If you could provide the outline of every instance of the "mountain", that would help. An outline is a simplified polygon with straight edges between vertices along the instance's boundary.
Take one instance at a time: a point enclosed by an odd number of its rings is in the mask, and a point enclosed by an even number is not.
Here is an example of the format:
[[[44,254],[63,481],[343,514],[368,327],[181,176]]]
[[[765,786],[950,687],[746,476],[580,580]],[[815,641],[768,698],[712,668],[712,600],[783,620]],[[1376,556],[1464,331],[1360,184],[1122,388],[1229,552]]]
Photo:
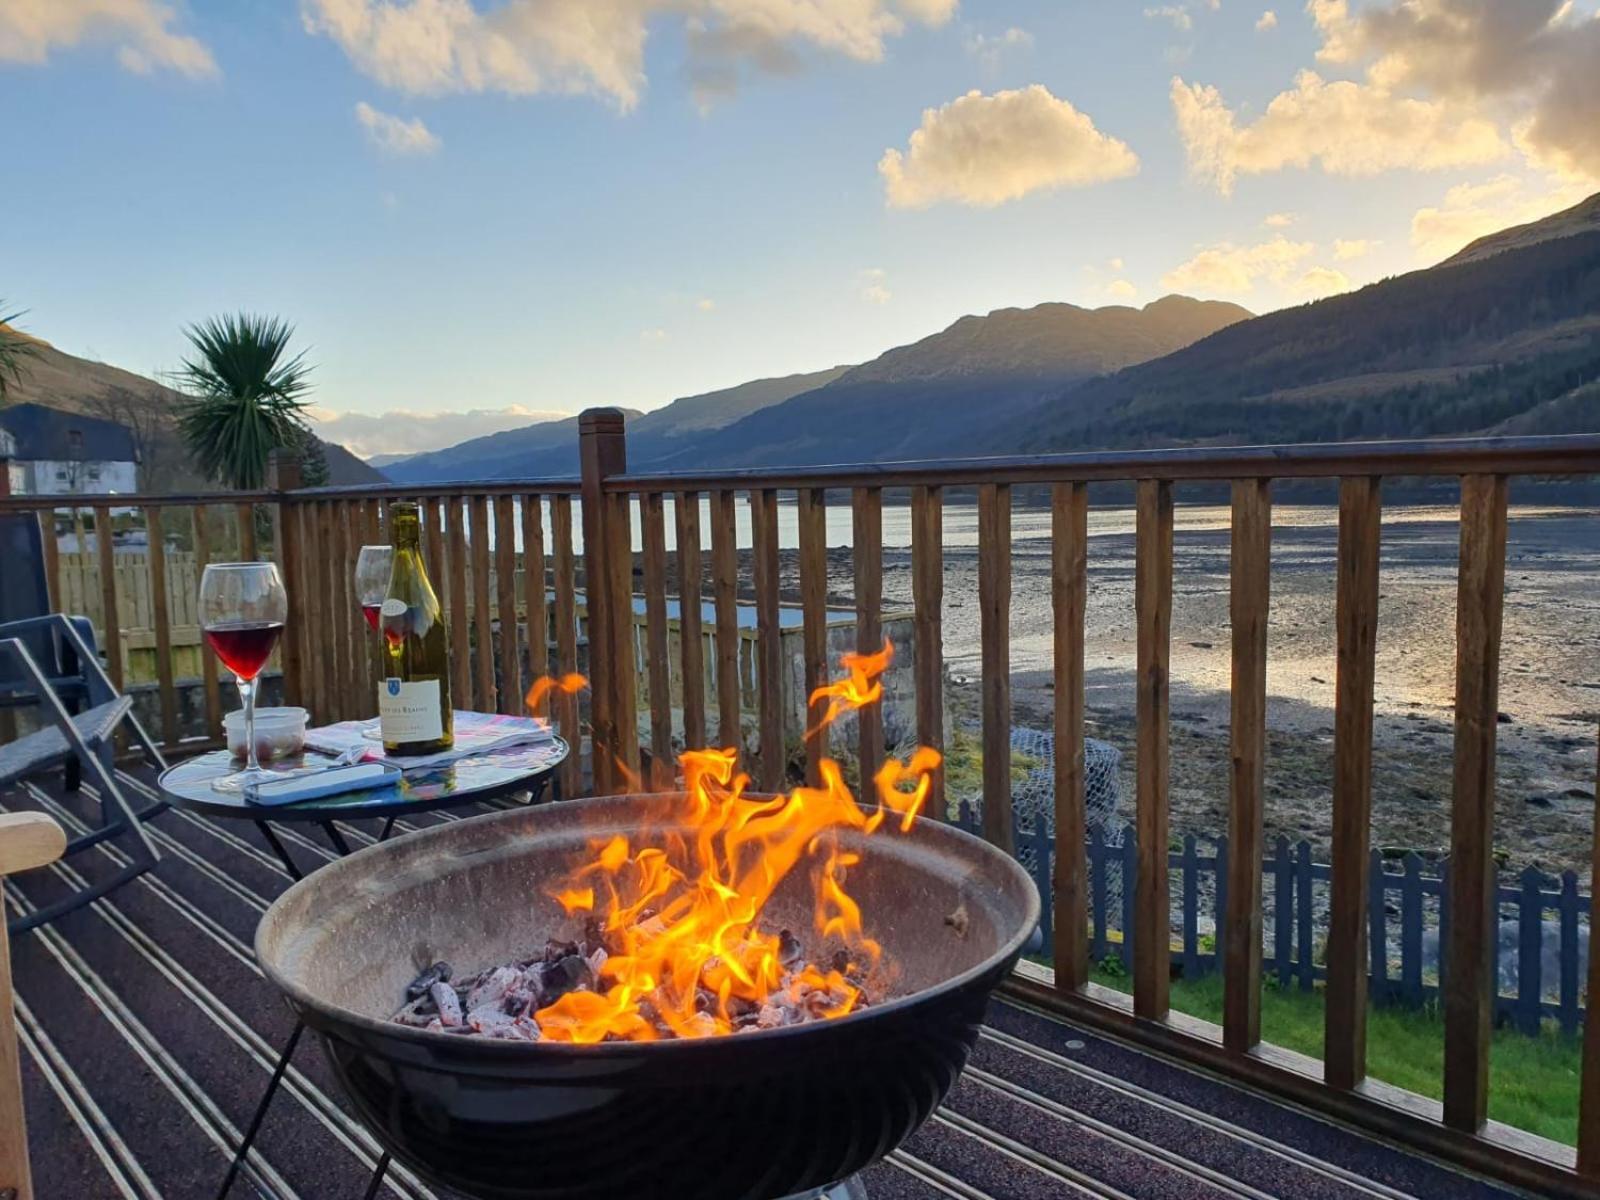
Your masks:
[[[214,487],[194,470],[176,431],[175,416],[183,397],[170,387],[127,370],[67,354],[42,339],[23,334],[34,345],[35,353],[24,360],[21,379],[8,382],[8,403],[33,403],[115,421],[130,428],[141,456],[140,490],[155,493]],[[348,485],[384,482],[384,477],[339,444],[323,441],[322,445],[332,485]]]
[[[725,389],[681,398],[647,414],[625,409],[631,464],[666,462],[694,455],[706,432],[717,430],[749,414],[830,382],[850,368],[837,367],[822,371],[758,380]],[[442,450],[414,456],[384,466],[385,474],[399,482],[434,482],[478,478],[555,477],[577,475],[577,418],[573,417],[477,438]]]
[[[1123,305],[1090,310],[1062,302],[964,317],[940,333],[892,350],[821,387],[757,412],[698,442],[696,461],[716,465],[794,465],[846,461],[886,461],[968,454],[975,443],[986,442],[1017,413],[1079,381],[1168,353],[1251,316],[1241,306],[1173,295],[1137,309]]]
[[[1035,404],[986,442],[989,451],[1173,445],[1194,442],[1263,443],[1459,435],[1494,432],[1555,433],[1600,430],[1594,383],[1600,375],[1600,206],[1600,195],[1564,213],[1480,240],[1452,260],[1341,295],[1235,324],[1165,357],[1069,388]]]

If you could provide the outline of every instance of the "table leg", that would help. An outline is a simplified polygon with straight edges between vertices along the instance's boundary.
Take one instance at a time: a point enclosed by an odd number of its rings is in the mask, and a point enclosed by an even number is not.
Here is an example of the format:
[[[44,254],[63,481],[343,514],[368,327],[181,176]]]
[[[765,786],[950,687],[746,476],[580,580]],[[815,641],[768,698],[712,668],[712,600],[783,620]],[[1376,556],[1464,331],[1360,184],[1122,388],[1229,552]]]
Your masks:
[[[336,826],[333,821],[318,822],[336,851],[341,857],[347,856],[352,852],[348,844]]]
[[[384,1179],[391,1157],[388,1151],[384,1151],[378,1160],[364,1195],[364,1200],[374,1200]]]
[[[259,819],[255,824],[282,861],[293,880],[298,881],[303,878],[303,874],[285,848],[268,822]]]
[[[240,1145],[232,1160],[217,1196],[217,1200],[224,1200],[247,1157],[254,1140],[258,1133],[268,1108],[285,1074],[304,1029],[303,1023],[297,1021],[292,1032],[279,1057],[266,1090],[258,1104]]]

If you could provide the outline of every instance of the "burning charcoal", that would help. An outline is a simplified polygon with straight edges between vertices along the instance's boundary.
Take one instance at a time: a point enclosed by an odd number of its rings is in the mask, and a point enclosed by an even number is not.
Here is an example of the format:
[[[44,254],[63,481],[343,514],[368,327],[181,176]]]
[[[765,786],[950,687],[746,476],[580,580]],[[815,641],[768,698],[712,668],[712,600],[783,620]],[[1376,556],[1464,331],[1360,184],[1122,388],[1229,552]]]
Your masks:
[[[435,1008],[429,997],[424,996],[409,1002],[398,1010],[391,1019],[397,1023],[415,1027],[425,1027],[436,1018]]]
[[[551,939],[546,942],[544,950],[543,961],[547,964],[554,964],[567,957],[579,955],[579,948],[575,942]]]
[[[782,929],[779,934],[778,958],[781,963],[786,966],[791,966],[799,962],[803,955],[803,950],[797,937],[789,929]]]
[[[832,968],[842,974],[848,973],[855,967],[847,951],[841,948],[835,951],[832,957],[831,964]]]
[[[438,961],[428,967],[407,986],[406,993],[408,999],[415,1000],[427,993],[434,983],[450,981],[453,969],[448,962]]]
[[[601,945],[586,956],[592,973],[598,979],[605,964],[609,957],[609,952]]]
[[[594,989],[595,977],[588,960],[575,953],[564,957],[557,962],[545,965],[540,982],[540,1001],[542,1007],[551,1004],[568,992],[583,988]]]
[[[787,1023],[784,1010],[771,1004],[765,1004],[760,1009],[755,1024],[757,1028],[768,1029],[780,1027]]]
[[[463,1024],[460,1000],[454,988],[443,982],[435,982],[430,989],[430,994],[438,1009],[439,1018],[444,1027],[459,1027]]]
[[[483,976],[467,995],[464,1006],[469,1011],[499,1005],[506,995],[521,979],[521,973],[511,966],[501,966]]]

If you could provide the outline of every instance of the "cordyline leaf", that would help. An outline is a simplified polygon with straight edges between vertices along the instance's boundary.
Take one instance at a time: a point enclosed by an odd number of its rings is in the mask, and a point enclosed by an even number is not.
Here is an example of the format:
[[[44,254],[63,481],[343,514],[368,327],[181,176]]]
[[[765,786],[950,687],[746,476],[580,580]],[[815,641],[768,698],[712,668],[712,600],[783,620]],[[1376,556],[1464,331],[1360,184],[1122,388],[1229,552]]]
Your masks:
[[[9,384],[20,381],[25,369],[23,360],[38,356],[37,344],[10,326],[26,310],[20,310],[8,314],[0,313],[0,403],[4,403],[7,397]],[[5,303],[0,300],[0,309]]]
[[[195,351],[174,378],[190,398],[179,415],[180,429],[200,468],[212,477],[241,490],[261,487],[269,454],[274,448],[299,446],[310,431],[303,414],[310,367],[304,363],[304,353],[287,358],[293,327],[276,317],[238,313],[203,322],[185,331]]]

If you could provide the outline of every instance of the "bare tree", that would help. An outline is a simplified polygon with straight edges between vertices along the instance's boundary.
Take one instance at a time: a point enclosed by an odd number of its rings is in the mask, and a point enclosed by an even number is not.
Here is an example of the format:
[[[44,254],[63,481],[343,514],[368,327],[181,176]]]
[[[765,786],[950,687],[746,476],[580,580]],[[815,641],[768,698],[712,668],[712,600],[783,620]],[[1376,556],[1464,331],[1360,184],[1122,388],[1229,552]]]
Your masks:
[[[83,403],[83,409],[89,415],[117,423],[127,429],[132,439],[141,477],[140,490],[155,493],[167,490],[182,456],[177,441],[174,415],[168,392],[157,387],[139,390],[113,385]]]

